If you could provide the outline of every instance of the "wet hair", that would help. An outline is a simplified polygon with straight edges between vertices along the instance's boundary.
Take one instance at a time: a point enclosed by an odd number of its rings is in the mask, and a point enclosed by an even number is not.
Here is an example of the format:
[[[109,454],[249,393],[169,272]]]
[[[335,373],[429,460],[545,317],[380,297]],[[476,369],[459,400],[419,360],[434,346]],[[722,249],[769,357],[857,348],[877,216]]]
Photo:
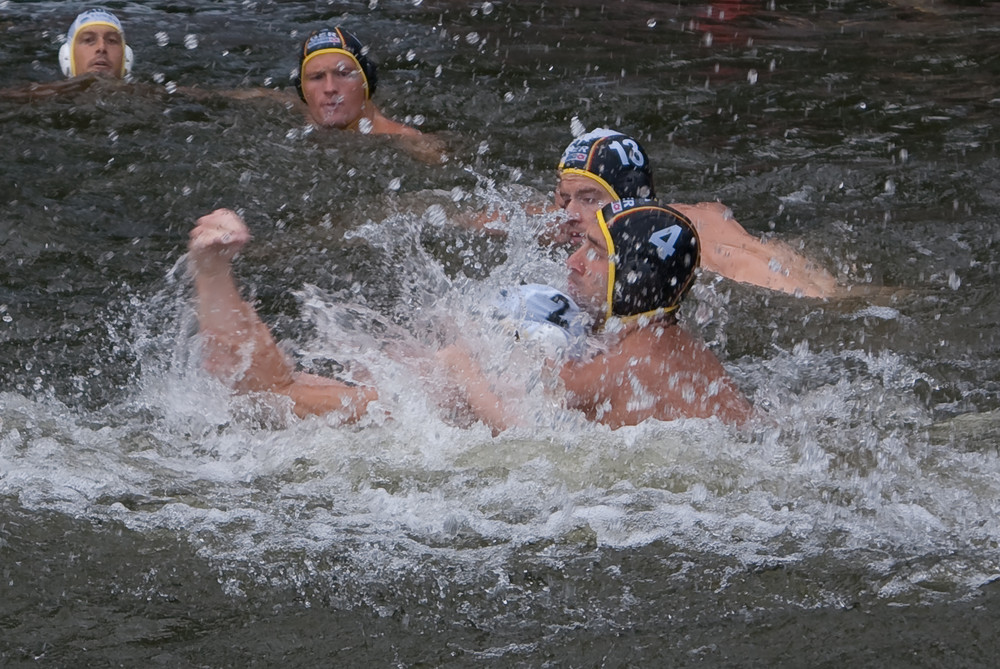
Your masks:
[[[608,246],[609,262],[607,317],[625,317],[656,316],[671,313],[677,309],[693,281],[700,258],[700,247],[696,230],[688,217],[653,200],[626,199],[608,204],[598,214],[598,221]]]
[[[293,77],[293,82],[301,99],[306,101],[302,90],[302,79],[305,65],[311,58],[324,53],[337,53],[345,55],[351,58],[362,73],[366,90],[366,98],[371,99],[375,92],[377,84],[377,70],[375,64],[367,57],[368,49],[355,35],[338,26],[333,28],[326,28],[312,32],[303,43],[300,51],[298,68],[296,73]]]
[[[615,199],[632,198],[652,199],[656,197],[648,154],[636,140],[620,132],[603,128],[598,128],[577,138],[566,147],[558,166],[559,174],[579,174],[598,181]]]
[[[77,36],[83,28],[93,25],[101,25],[113,28],[121,35],[123,44],[123,55],[122,68],[118,75],[123,77],[131,72],[134,57],[133,50],[125,42],[124,29],[120,21],[115,15],[105,8],[93,8],[80,13],[75,19],[67,32],[66,41],[59,49],[59,63],[64,76],[72,77],[77,75],[74,51],[74,43]]]

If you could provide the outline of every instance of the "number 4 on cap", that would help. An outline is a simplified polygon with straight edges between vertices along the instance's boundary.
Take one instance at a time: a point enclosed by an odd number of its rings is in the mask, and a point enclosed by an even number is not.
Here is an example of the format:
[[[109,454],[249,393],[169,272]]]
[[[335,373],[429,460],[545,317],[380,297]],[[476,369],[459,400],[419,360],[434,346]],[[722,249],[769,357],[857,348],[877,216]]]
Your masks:
[[[657,247],[657,252],[661,259],[665,259],[673,255],[676,250],[676,243],[682,231],[681,226],[675,225],[654,232],[650,238],[650,242]]]

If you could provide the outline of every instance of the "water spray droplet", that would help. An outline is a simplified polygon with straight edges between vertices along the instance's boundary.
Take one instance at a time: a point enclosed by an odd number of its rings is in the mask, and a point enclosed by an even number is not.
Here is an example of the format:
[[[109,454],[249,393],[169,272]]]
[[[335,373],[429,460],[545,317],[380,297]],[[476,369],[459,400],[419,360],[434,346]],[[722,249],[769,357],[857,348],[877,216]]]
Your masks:
[[[474,45],[478,43],[480,38],[477,32],[471,32],[466,35],[466,42],[470,44],[470,45]]]
[[[586,128],[582,122],[580,121],[578,117],[574,116],[571,120],[570,129],[573,137],[578,137],[586,133]]]
[[[504,94],[504,101],[509,103],[513,101],[515,97],[513,93],[508,91],[508,92]]]
[[[953,270],[949,270],[948,275],[948,283],[949,287],[953,290],[958,290],[961,285],[961,279]]]
[[[758,72],[754,69],[748,70],[747,81],[752,85],[757,83],[758,77]]]
[[[389,183],[387,187],[389,191],[398,191],[401,186],[401,177],[397,177],[392,179]]]
[[[483,2],[482,7],[482,12],[484,15],[488,15],[492,13],[494,9],[493,3],[489,2]]]
[[[193,34],[187,34],[184,39],[184,45],[186,49],[193,50],[199,47],[199,42],[197,36]]]
[[[169,42],[169,38],[167,33],[162,31],[156,33],[155,38],[157,45],[161,47],[165,47]]]
[[[657,23],[656,19],[652,18],[650,18],[647,22],[647,26],[650,28],[654,28],[658,24]]]

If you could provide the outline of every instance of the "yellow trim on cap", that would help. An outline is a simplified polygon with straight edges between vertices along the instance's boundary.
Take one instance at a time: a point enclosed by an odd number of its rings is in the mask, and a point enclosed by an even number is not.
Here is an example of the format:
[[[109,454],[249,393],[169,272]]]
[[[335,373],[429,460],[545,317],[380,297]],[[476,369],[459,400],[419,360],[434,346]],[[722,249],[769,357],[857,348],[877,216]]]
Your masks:
[[[604,218],[602,210],[598,210],[597,215],[598,223],[607,245],[609,266],[605,315],[605,323],[612,317],[613,293],[615,282],[615,264],[614,260],[615,250],[615,246],[611,236],[609,228]]]
[[[584,169],[571,167],[567,168],[563,168],[560,163],[559,171],[561,175],[569,174],[581,176],[589,178],[593,180],[603,187],[607,191],[611,197],[613,202],[621,199],[609,182],[597,175]]]
[[[125,48],[126,44],[123,32],[117,25],[106,21],[98,21],[89,21],[78,26],[73,35],[73,40],[70,46],[70,65],[72,76],[77,76],[77,72],[75,60],[75,47],[80,34],[86,28],[92,26],[105,26],[113,29],[122,36],[122,61],[119,76],[124,78],[125,72]]]
[[[370,99],[370,90],[366,74],[357,57],[349,50],[338,48],[324,48],[313,52],[304,58],[300,70],[300,79],[304,81],[306,64],[316,56],[327,54],[341,54],[349,57],[354,63],[363,80],[365,89],[366,99]]]
[[[630,323],[646,317],[653,321],[661,317],[666,316],[678,310],[681,304],[677,304],[673,306],[665,308],[661,307],[646,312],[625,316],[613,316],[608,319],[614,318],[624,324]]]

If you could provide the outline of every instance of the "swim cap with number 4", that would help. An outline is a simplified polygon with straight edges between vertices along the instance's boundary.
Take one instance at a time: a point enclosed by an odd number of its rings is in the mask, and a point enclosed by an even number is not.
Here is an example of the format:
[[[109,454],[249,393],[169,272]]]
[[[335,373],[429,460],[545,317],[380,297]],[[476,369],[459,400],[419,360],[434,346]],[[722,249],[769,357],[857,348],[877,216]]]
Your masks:
[[[561,174],[578,174],[598,181],[614,199],[633,198],[655,198],[652,174],[648,155],[636,140],[620,132],[602,128],[598,128],[575,139],[565,150],[558,167]]]
[[[629,317],[661,315],[675,311],[691,285],[700,256],[698,236],[690,220],[679,212],[650,200],[627,199],[607,204],[598,214],[598,221],[608,247],[609,265],[609,290],[607,316]]]

